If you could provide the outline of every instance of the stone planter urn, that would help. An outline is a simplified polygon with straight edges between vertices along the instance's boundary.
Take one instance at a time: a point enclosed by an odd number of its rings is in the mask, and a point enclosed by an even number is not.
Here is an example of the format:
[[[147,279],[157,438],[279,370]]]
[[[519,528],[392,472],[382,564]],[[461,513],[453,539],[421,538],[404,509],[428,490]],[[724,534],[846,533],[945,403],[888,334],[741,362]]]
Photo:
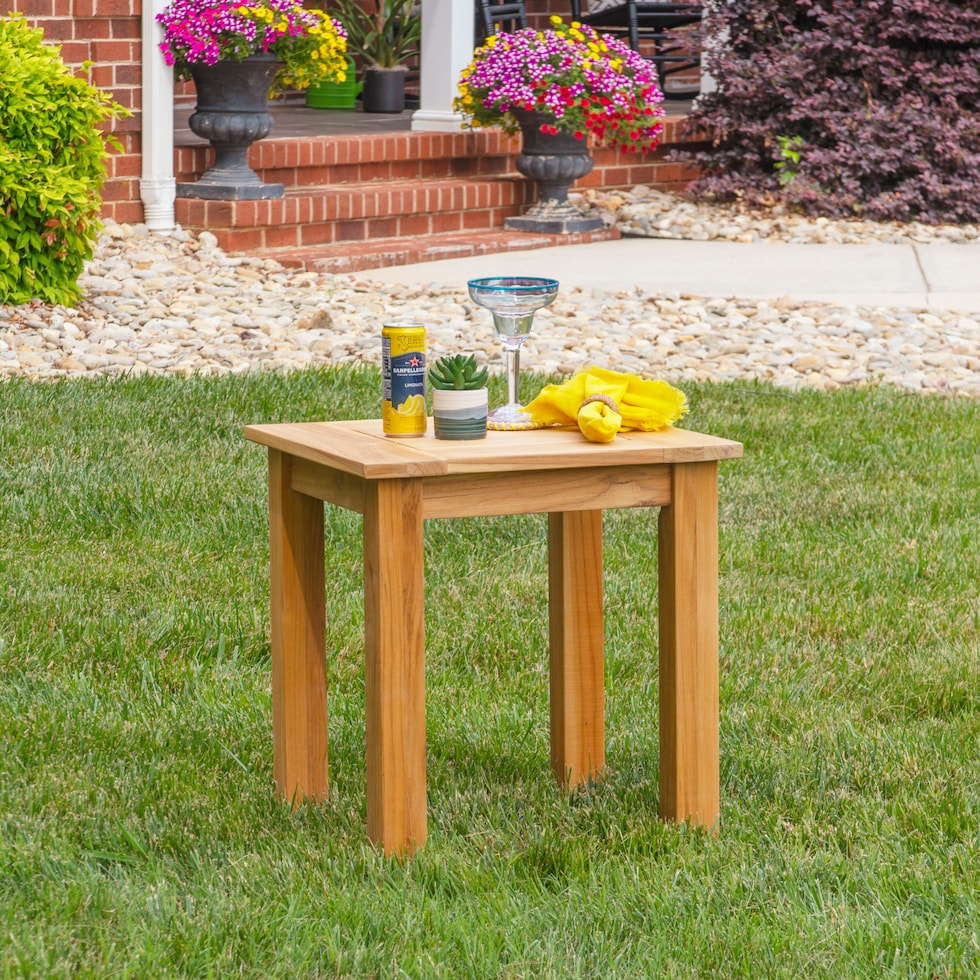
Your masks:
[[[602,227],[601,218],[584,215],[568,201],[568,190],[574,181],[590,173],[593,168],[593,160],[584,140],[576,139],[573,134],[560,131],[556,134],[542,132],[540,126],[554,121],[549,113],[511,109],[522,131],[522,149],[516,160],[516,167],[522,175],[535,181],[537,190],[535,203],[522,216],[505,219],[505,226],[515,230],[544,233],[571,233],[592,231]]]
[[[214,65],[192,64],[187,65],[197,91],[196,110],[189,118],[189,126],[194,133],[210,142],[215,152],[215,162],[197,182],[177,184],[177,195],[181,197],[226,200],[253,200],[279,198],[284,195],[284,185],[263,183],[247,163],[247,154],[252,143],[267,136],[273,128],[274,120],[267,106],[271,85],[282,64],[274,55],[251,55],[241,61],[220,61]]]

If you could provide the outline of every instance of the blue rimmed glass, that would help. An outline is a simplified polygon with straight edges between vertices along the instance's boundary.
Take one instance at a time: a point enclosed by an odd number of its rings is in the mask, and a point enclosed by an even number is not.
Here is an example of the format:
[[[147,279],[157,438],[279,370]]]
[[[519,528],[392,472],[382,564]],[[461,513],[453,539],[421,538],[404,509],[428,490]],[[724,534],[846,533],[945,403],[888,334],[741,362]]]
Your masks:
[[[475,303],[489,311],[492,315],[495,329],[503,345],[506,359],[508,403],[493,410],[488,417],[488,421],[512,424],[529,422],[530,416],[524,410],[519,399],[520,348],[530,333],[535,312],[553,302],[558,294],[559,282],[552,278],[510,276],[473,279],[468,282],[469,295]]]

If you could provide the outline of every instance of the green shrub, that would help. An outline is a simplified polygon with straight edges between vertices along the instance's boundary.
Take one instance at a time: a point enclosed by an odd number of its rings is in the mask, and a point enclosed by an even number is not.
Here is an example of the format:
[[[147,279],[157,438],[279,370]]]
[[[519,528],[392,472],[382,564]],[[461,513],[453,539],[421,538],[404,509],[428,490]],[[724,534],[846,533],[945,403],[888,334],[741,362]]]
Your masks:
[[[78,297],[77,281],[100,228],[101,187],[105,174],[106,142],[116,143],[99,129],[101,124],[126,112],[106,95],[71,73],[61,60],[58,49],[42,44],[42,31],[31,28],[20,14],[0,19],[0,303],[17,304],[36,298],[52,303],[71,305]]]

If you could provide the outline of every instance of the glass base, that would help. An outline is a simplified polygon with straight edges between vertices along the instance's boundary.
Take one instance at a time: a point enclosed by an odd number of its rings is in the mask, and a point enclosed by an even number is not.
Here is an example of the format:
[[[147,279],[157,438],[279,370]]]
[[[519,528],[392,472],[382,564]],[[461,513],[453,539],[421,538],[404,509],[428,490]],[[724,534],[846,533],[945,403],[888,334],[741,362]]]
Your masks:
[[[511,403],[497,408],[488,413],[488,421],[492,421],[500,423],[528,423],[532,421],[531,415],[520,405],[515,403]]]

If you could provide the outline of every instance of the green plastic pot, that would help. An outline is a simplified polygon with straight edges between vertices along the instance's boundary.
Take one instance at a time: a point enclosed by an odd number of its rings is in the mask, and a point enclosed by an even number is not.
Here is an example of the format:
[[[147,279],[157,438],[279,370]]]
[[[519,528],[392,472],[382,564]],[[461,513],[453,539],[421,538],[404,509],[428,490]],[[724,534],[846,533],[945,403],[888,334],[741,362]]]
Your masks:
[[[356,81],[355,68],[353,62],[348,59],[347,79],[343,82],[326,81],[310,87],[307,91],[307,107],[322,109],[354,109],[356,97],[360,94],[363,83]]]

